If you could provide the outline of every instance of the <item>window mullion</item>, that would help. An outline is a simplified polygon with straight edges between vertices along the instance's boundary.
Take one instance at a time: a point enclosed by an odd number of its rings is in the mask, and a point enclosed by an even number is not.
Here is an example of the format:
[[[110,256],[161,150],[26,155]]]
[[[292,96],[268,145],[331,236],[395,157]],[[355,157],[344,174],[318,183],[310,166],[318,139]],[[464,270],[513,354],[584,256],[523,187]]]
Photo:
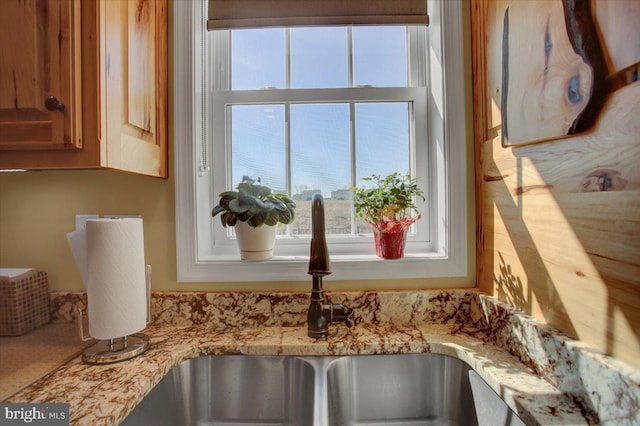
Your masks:
[[[351,174],[350,179],[350,186],[355,188],[356,184],[357,175],[356,164],[356,137],[355,114],[355,102],[350,102],[349,115],[350,113],[350,170]],[[350,216],[351,222],[351,233],[352,235],[356,234],[356,221],[355,206],[352,197],[351,199],[350,208],[351,212]]]
[[[290,130],[291,126],[290,121],[290,103],[284,103],[285,111],[285,157],[285,165],[286,169],[285,171],[285,175],[286,188],[289,194],[291,194],[291,143]]]
[[[285,34],[286,52],[285,56],[286,60],[285,69],[285,80],[286,88],[289,89],[291,88],[291,28],[286,28]]]
[[[356,178],[356,170],[355,119],[355,102],[349,102],[350,144],[350,186],[355,186]],[[353,43],[353,26],[347,26],[348,72],[348,87],[353,88],[355,84],[354,77],[354,66]],[[351,235],[354,235],[356,230],[356,223],[355,208],[352,199],[350,205],[350,223]]]
[[[285,178],[286,190],[288,194],[293,195],[292,186],[291,172],[292,168],[291,159],[291,131],[290,133],[291,126],[290,103],[284,103],[285,109],[285,153]],[[291,227],[287,224],[286,230],[286,234],[290,236],[291,234]]]
[[[352,26],[347,26],[348,60],[348,87],[354,87],[354,69],[353,46],[353,35]]]
[[[290,126],[290,103],[286,101],[285,106],[285,153],[286,157],[285,162],[286,167],[285,176],[285,180],[288,193],[292,195],[291,170],[291,149]],[[291,88],[291,28],[286,28],[285,34],[286,52],[285,56],[286,60],[285,68],[286,90]],[[290,234],[290,227],[287,225],[287,234]]]
[[[225,104],[244,104],[277,103],[289,102],[294,103],[334,103],[355,101],[356,102],[379,102],[410,101],[424,95],[425,89],[417,87],[400,88],[396,87],[386,88],[374,87],[366,88],[342,88],[320,89],[294,89],[225,91],[216,93],[213,101]]]

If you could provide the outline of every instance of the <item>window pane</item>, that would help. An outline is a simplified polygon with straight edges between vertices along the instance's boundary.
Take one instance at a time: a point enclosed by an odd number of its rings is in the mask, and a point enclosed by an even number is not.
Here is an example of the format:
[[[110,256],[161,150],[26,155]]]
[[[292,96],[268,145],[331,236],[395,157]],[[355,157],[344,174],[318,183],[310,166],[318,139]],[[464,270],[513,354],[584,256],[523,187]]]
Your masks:
[[[231,70],[232,90],[253,90],[268,87],[286,88],[286,34],[283,28],[277,29],[249,29],[232,31],[231,52]]]
[[[369,85],[379,87],[395,87],[407,85],[407,44],[406,27],[383,26],[379,27],[353,27],[354,85]]]
[[[254,179],[260,178],[262,183],[270,187],[275,191],[286,192],[285,131],[285,114],[283,105],[237,105],[231,107],[232,178],[234,187],[241,182],[244,176],[248,176]]]
[[[410,137],[409,126],[409,102],[395,102],[393,103],[359,103],[355,105],[356,164],[356,186],[361,186],[365,183],[360,179],[374,174],[385,176],[394,172],[406,173],[410,171],[409,154]]]
[[[348,87],[348,43],[346,27],[315,27],[311,28],[291,28],[291,88],[315,88]]]
[[[366,186],[371,184],[361,179],[373,175],[386,176],[394,172],[407,173],[410,169],[409,152],[410,144],[409,119],[409,103],[403,102],[396,103],[360,103],[355,105],[356,164],[356,186]],[[361,218],[357,218],[355,233],[368,234],[372,232],[367,223]]]
[[[320,191],[325,199],[325,226],[327,234],[349,234],[351,221],[350,201],[339,195],[350,186],[350,125],[348,104],[300,104],[291,106],[291,161],[292,185],[294,196],[298,205],[296,221],[292,225],[291,234],[311,234],[310,207],[310,200],[313,193]]]

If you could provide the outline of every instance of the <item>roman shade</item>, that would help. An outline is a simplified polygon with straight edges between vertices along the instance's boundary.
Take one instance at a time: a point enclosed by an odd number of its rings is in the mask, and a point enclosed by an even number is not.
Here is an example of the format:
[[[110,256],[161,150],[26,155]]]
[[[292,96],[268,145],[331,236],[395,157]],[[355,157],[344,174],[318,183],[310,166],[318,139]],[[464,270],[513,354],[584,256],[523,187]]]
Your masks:
[[[427,0],[209,0],[207,28],[211,30],[218,29],[245,28],[284,26],[339,25],[393,25],[428,24],[427,5]]]

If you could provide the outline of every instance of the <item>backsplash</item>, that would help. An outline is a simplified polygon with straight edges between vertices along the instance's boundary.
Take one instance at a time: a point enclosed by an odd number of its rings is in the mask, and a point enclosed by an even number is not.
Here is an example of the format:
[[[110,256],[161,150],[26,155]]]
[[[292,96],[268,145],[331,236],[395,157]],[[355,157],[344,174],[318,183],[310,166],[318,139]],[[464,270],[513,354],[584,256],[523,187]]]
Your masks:
[[[283,326],[304,326],[309,305],[309,293],[260,293],[250,292],[192,293],[162,292],[154,293],[153,308],[154,323],[160,323],[174,325],[205,325],[218,329],[230,327]],[[463,290],[443,291],[434,290],[418,292],[361,292],[331,293],[329,298],[335,303],[340,302],[355,309],[355,324],[390,325],[411,325],[427,323],[447,323],[463,321],[469,311],[468,307],[471,293]]]
[[[153,292],[152,305],[153,324],[179,326],[205,325],[217,329],[255,327],[260,326],[304,326],[306,322],[306,315],[309,304],[309,294],[299,292]],[[469,316],[469,308],[473,292],[469,290],[424,290],[426,291],[346,292],[332,292],[329,296],[330,301],[343,303],[355,309],[355,324],[390,325],[412,325],[428,323],[466,323]],[[85,311],[87,305],[86,292],[76,292],[60,291],[51,293],[52,318],[53,322],[64,322],[75,321],[78,307]]]

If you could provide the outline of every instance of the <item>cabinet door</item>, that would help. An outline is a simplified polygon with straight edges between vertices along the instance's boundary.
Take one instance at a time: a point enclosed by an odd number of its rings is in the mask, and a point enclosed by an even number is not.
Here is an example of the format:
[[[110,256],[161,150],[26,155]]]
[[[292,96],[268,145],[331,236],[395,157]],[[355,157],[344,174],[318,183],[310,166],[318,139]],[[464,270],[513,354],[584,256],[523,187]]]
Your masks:
[[[101,0],[101,6],[102,67],[101,117],[106,141],[106,166],[148,175],[166,177],[167,169],[167,0],[135,0],[123,1]]]
[[[0,43],[1,47],[0,62],[0,150],[76,149],[82,146],[80,130],[80,82],[79,39],[80,23],[79,0],[1,0],[0,5]]]

